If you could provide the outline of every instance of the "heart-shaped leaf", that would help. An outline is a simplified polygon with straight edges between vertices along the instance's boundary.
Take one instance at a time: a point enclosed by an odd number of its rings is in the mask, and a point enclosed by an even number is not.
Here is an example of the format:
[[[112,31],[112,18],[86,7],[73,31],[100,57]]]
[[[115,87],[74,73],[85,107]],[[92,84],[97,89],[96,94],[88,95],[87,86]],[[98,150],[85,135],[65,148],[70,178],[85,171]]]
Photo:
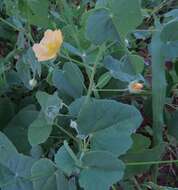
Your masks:
[[[112,100],[104,100],[90,99],[87,105],[81,107],[85,100],[85,97],[81,97],[83,98],[78,99],[71,104],[69,108],[71,114],[76,117],[78,116],[77,122],[78,126],[78,130],[80,135],[86,135],[84,136],[90,135],[91,139],[91,150],[104,150],[109,151],[118,156],[123,154],[129,149],[132,144],[131,134],[139,127],[142,121],[141,115],[135,107],[117,102]],[[125,142],[120,144],[119,142]]]
[[[123,162],[117,159],[117,157],[113,156],[111,153],[103,151],[93,151],[85,154],[82,159],[84,167],[80,174],[79,179],[80,186],[84,188],[86,190],[108,190],[112,184],[117,182],[121,180],[123,176],[124,172],[124,166]]]

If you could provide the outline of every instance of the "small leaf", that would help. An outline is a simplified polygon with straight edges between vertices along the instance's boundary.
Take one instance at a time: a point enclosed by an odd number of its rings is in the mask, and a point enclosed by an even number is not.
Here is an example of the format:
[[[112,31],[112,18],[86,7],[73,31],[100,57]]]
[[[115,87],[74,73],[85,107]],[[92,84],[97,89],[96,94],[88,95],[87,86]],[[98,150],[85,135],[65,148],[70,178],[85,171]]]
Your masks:
[[[118,79],[124,82],[130,82],[135,80],[142,79],[142,77],[137,73],[135,69],[136,63],[132,65],[132,63],[129,57],[124,57],[120,60],[115,59],[111,56],[107,56],[104,60],[104,65],[110,72],[111,76],[112,76],[116,79]],[[135,63],[135,58],[131,57],[134,61]],[[137,69],[138,71],[138,68]]]
[[[107,85],[111,78],[111,76],[109,72],[105,72],[107,73],[102,74],[98,80],[97,84],[96,85],[97,88],[102,88]]]
[[[59,111],[62,107],[62,99],[61,101],[59,97],[58,96],[56,91],[55,93],[51,95],[46,93],[46,92],[39,91],[36,93],[36,97],[38,101],[41,106],[42,112],[43,112],[45,117],[47,121],[51,124],[53,123],[53,121],[59,112]]]
[[[150,148],[149,147],[151,143],[150,139],[149,138],[144,136],[140,134],[136,134],[138,133],[132,135],[133,143],[132,148],[128,151],[129,153],[134,152],[138,152],[144,149]]]
[[[82,96],[83,93],[84,81],[83,75],[79,68],[73,63],[65,63],[63,67],[63,70],[55,70],[53,74],[53,81],[54,85],[59,89],[57,90],[61,90],[63,91],[72,97],[75,98]]]
[[[30,144],[33,145],[37,145],[45,142],[48,138],[51,133],[52,129],[52,125],[47,123],[47,121],[45,119],[44,115],[40,113],[37,119],[33,121],[29,127],[28,134],[28,139]]]
[[[62,170],[63,172],[69,176],[74,172],[75,167],[75,163],[71,156],[70,155],[67,151],[65,147],[66,146],[62,146],[58,151],[55,156],[55,162],[58,168]]]

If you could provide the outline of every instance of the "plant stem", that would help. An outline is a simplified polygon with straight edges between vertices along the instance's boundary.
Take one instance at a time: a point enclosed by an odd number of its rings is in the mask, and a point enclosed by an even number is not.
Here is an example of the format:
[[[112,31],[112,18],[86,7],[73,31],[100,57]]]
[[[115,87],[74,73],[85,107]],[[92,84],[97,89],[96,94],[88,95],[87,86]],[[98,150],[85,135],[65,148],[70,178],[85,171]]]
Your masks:
[[[178,163],[178,160],[166,160],[162,161],[156,161],[142,162],[137,162],[125,163],[127,167],[128,166],[135,166],[148,165],[152,165],[163,164],[167,164]]]
[[[127,89],[93,89],[93,91],[102,92],[124,92],[129,90]]]
[[[58,124],[56,123],[55,122],[55,126],[59,129],[64,133],[67,135],[76,142],[78,143],[77,137],[76,139],[71,133],[70,133]]]
[[[32,36],[31,32],[31,28],[29,24],[28,25],[28,33],[26,34],[30,41],[34,44],[35,42]]]
[[[76,63],[81,66],[86,67],[91,70],[92,70],[92,67],[89,66],[83,63],[68,56],[66,56],[62,54],[60,54],[60,58],[61,57],[68,60],[73,62]]]
[[[19,31],[23,31],[23,30],[18,28],[14,25],[9,22],[1,17],[0,16],[0,21],[6,24],[15,30],[21,32]]]
[[[139,184],[135,177],[133,177],[132,180],[137,190],[142,190],[142,189]]]
[[[101,47],[100,45],[99,51],[96,58],[93,66],[93,70],[90,77],[90,81],[88,90],[87,95],[86,101],[87,100],[88,102],[88,100],[91,95],[93,89],[94,83],[94,79],[98,63],[99,63],[99,60],[105,48],[105,44],[104,43]]]

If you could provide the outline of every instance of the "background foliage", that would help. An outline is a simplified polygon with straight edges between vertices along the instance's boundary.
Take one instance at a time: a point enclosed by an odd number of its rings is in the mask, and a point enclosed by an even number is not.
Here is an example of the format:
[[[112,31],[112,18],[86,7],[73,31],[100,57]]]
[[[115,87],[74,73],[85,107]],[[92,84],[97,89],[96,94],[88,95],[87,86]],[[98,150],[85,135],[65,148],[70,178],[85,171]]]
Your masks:
[[[178,1],[171,0],[72,0],[0,0],[0,7],[0,158],[0,190],[110,190],[132,190],[136,189],[141,190],[151,189],[156,190],[176,190],[178,186],[177,170],[178,156],[177,148],[178,132],[178,60]],[[58,57],[52,61],[38,62],[32,49],[33,44],[39,42],[47,29],[61,29],[64,37],[64,41]],[[144,90],[140,93],[133,94],[128,90],[128,86],[133,80],[144,84]],[[30,79],[35,79],[38,84],[32,85]]]

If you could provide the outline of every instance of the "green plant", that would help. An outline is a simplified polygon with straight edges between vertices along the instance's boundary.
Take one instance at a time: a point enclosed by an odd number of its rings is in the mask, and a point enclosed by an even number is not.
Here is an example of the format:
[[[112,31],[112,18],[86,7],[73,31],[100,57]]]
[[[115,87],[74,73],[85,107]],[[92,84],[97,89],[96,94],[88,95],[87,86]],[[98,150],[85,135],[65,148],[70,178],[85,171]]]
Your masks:
[[[177,65],[178,47],[178,5],[177,1],[115,0],[83,0],[79,1],[65,0],[3,0],[0,4],[0,51],[0,100],[0,190],[89,190],[144,189],[170,189],[166,186],[177,187],[176,180],[167,176],[162,177],[162,170],[168,165],[174,175],[178,161],[176,149],[177,145],[177,97],[178,69]],[[53,43],[49,46],[55,52],[40,60],[34,47],[42,38],[45,32],[61,30],[63,35],[63,42],[61,47]],[[168,182],[162,184],[162,178]],[[47,49],[49,44],[43,44]]]

